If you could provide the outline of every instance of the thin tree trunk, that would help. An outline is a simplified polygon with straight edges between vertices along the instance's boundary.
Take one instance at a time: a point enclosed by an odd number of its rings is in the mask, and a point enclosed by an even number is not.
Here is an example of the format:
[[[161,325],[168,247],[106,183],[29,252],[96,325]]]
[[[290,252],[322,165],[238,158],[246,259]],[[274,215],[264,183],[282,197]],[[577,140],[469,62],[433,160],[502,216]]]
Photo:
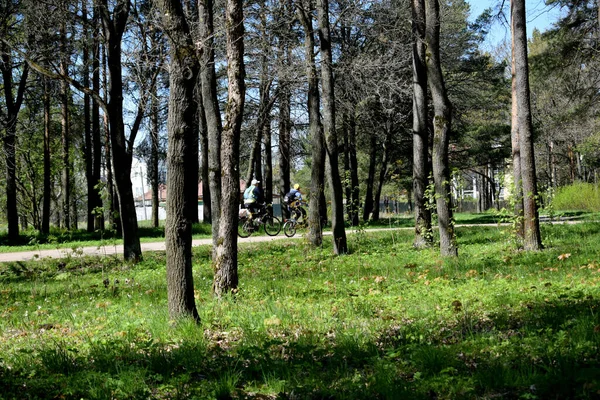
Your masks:
[[[386,134],[386,139],[384,145],[383,153],[383,157],[376,189],[374,199],[373,217],[371,218],[375,221],[379,221],[380,217],[380,203],[382,190],[386,175],[388,170],[389,157],[392,135],[391,137],[390,127],[388,127]]]
[[[307,100],[308,104],[309,122],[309,133],[311,140],[312,159],[311,178],[311,183],[309,197],[309,224],[308,241],[315,247],[322,246],[322,223],[326,216],[322,210],[325,206],[323,199],[325,160],[324,138],[320,123],[320,100],[318,86],[318,79],[314,55],[315,43],[314,32],[310,15],[310,11],[305,8],[308,2],[297,3],[297,15],[303,26],[305,33],[305,42],[304,42],[306,62],[306,71],[308,86]]]
[[[363,221],[368,221],[373,211],[374,202],[373,199],[373,190],[375,178],[376,161],[377,149],[377,140],[376,136],[372,133],[370,140],[369,167],[366,185],[365,199],[364,203],[363,214]]]
[[[152,196],[151,200],[152,204],[151,218],[153,227],[159,227],[159,177],[158,164],[159,152],[159,132],[160,128],[159,119],[159,100],[156,89],[154,89],[150,107],[150,159],[150,181]]]
[[[358,172],[358,166],[356,146],[356,121],[353,108],[351,115],[349,117],[349,146],[348,153],[349,151],[350,172],[351,200],[350,207],[351,213],[351,217],[350,219],[353,226],[359,226],[359,212],[360,194]]]
[[[41,230],[43,234],[49,234],[50,226],[51,184],[51,154],[50,145],[51,123],[51,106],[50,91],[49,78],[45,77],[43,78],[44,86],[44,168],[43,199],[42,222],[42,226]]]
[[[279,159],[280,181],[280,200],[291,190],[291,181],[290,177],[291,167],[291,120],[291,92],[286,88],[280,93],[279,110]],[[289,218],[289,212],[287,208],[282,205],[282,212],[284,220]],[[282,82],[283,85],[287,85],[287,82]]]
[[[101,196],[102,158],[102,145],[100,113],[100,104],[94,99],[92,103],[92,144],[93,166],[93,175],[94,189],[93,194],[89,199],[93,199],[95,214],[95,230],[105,230],[104,219],[103,201]],[[93,41],[92,80],[92,87],[94,92],[100,93],[100,59],[99,26],[97,13],[95,11],[93,19],[94,36]]]
[[[422,248],[430,246],[432,242],[431,212],[427,207],[426,191],[428,184],[429,170],[428,155],[429,143],[428,145],[429,133],[427,127],[427,72],[425,46],[425,5],[424,0],[412,0],[412,23],[413,45],[412,50],[413,86],[413,185],[415,228],[415,237],[413,243],[414,248]]]
[[[61,80],[61,133],[62,155],[62,172],[61,176],[62,198],[62,206],[63,226],[66,230],[71,228],[71,168],[69,154],[70,148],[69,95],[70,91],[68,82]],[[69,56],[66,49],[66,29],[64,21],[60,28],[61,45],[60,48],[61,57],[60,68],[61,72],[64,76],[68,75],[68,60]]]
[[[210,223],[212,218],[211,197],[209,179],[209,151],[208,134],[206,117],[202,100],[201,93],[198,107],[199,125],[200,133],[201,165],[202,201],[203,203],[203,223]],[[200,94],[201,92],[201,86],[200,88]]]
[[[244,51],[243,0],[226,0],[226,17],[227,37],[226,54],[227,52],[228,99],[222,138],[221,158],[222,164],[222,199],[221,218],[219,224],[219,232],[213,265],[214,274],[213,289],[214,293],[219,296],[237,289],[238,283],[237,232],[239,201],[239,152],[240,134],[243,114],[245,91],[244,72]]]
[[[455,235],[452,211],[452,201],[450,189],[450,172],[448,156],[448,149],[451,126],[452,109],[446,91],[441,65],[439,47],[440,23],[439,4],[438,0],[426,0],[426,37],[428,52],[427,64],[428,80],[433,100],[434,110],[433,170],[436,198],[436,203],[440,240],[440,250],[442,256],[457,256],[458,252]]]
[[[538,250],[542,248],[538,211],[537,198],[537,187],[533,140],[533,130],[531,117],[527,47],[525,0],[511,0],[511,11],[514,34],[513,38],[514,42],[516,86],[521,165],[521,176],[523,189],[524,217],[524,250]]]
[[[186,187],[186,196],[188,197],[189,207],[186,207],[191,223],[199,223],[198,207],[199,177],[199,142],[200,138],[199,125],[199,121],[196,113],[194,120],[192,133],[193,137],[189,139],[190,143],[189,144],[190,148],[188,152],[193,153],[187,158],[186,171],[186,179],[190,179],[190,183]],[[197,106],[193,108],[197,110]],[[192,181],[195,183],[192,185]]]
[[[16,98],[13,92],[13,61],[8,52],[4,49],[5,45],[4,42],[0,41],[0,51],[2,59],[0,63],[0,67],[3,79],[6,111],[6,120],[4,144],[6,175],[6,208],[8,228],[8,239],[13,241],[19,238],[19,228],[17,198],[16,167],[16,146],[17,124],[18,114],[22,103],[29,71],[29,64],[24,64],[22,73],[20,78]]]
[[[94,212],[96,205],[93,199],[97,182],[93,181],[93,151],[92,138],[91,115],[91,98],[88,93],[84,93],[84,148],[85,170],[87,193],[86,228],[88,232],[94,232],[95,228],[95,217]],[[82,35],[85,40],[82,51],[83,77],[83,86],[90,89],[90,61],[89,42],[87,0],[82,0],[81,6],[82,8]]]
[[[200,49],[201,68],[200,72],[202,88],[202,99],[206,120],[206,126],[208,134],[208,161],[211,213],[211,220],[205,222],[210,222],[212,226],[213,250],[213,259],[218,245],[217,241],[221,211],[221,147],[222,123],[217,94],[217,85],[215,68],[213,14],[213,0],[200,0],[198,4],[199,22],[199,32],[200,40],[204,44]]]
[[[334,81],[332,61],[332,52],[329,19],[329,6],[327,0],[317,0],[317,11],[319,23],[319,32],[321,56],[323,115],[323,124],[328,164],[328,181],[331,191],[331,214],[334,254],[343,254],[348,252],[345,228],[343,204],[343,189],[339,173],[338,144],[336,126]]]
[[[264,171],[264,194],[265,202],[272,205],[273,199],[273,171],[272,150],[271,127],[271,118],[267,115],[265,118],[265,122],[263,125],[263,140],[265,144]]]
[[[137,218],[131,180],[132,146],[135,139],[134,129],[126,140],[123,117],[123,81],[122,77],[121,48],[122,38],[129,15],[131,3],[126,0],[119,0],[114,7],[112,15],[109,13],[107,0],[99,0],[98,4],[103,25],[104,33],[107,43],[106,48],[109,83],[108,91],[109,97],[107,106],[110,129],[112,157],[113,166],[120,207],[120,217],[125,259],[135,262],[141,260],[142,256],[138,230]]]

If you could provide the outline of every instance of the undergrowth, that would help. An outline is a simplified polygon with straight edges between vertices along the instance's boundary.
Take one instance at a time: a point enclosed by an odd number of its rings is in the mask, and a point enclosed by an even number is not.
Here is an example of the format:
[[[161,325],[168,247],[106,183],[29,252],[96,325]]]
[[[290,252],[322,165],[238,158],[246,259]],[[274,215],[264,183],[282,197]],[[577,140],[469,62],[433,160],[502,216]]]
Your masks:
[[[323,248],[313,249],[303,239],[239,245],[239,292],[218,300],[211,296],[212,275],[209,246],[194,248],[195,297],[202,322],[182,321],[173,326],[166,311],[165,253],[145,253],[143,262],[133,267],[112,256],[0,264],[0,398],[173,399],[179,398],[252,399],[533,399],[598,398],[600,391],[599,247],[600,225],[592,223],[573,225],[543,225],[544,252],[516,252],[506,239],[505,228],[497,226],[458,228],[460,258],[443,260],[434,249],[418,251],[412,248],[412,232],[404,230],[373,232],[364,229],[348,237],[351,254],[335,257],[327,238]]]

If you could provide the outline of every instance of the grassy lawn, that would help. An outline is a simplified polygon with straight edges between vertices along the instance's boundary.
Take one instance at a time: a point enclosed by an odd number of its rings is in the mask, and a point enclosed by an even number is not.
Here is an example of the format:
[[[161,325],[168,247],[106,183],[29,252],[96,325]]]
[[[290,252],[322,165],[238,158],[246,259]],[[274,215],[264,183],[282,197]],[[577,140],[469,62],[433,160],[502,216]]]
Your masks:
[[[239,258],[240,292],[217,301],[210,294],[212,279],[208,246],[194,248],[194,269],[196,300],[202,323],[169,321],[166,308],[165,254],[145,252],[143,262],[133,267],[116,258],[76,258],[0,264],[0,398],[129,399],[217,398],[250,399],[597,399],[600,395],[600,224],[589,222],[576,225],[542,225],[545,251],[530,253],[516,251],[508,228],[496,226],[458,228],[460,258],[453,260],[440,259],[436,250],[414,251],[411,230],[372,232],[364,229],[348,237],[351,255],[332,257],[330,241],[321,249],[312,249],[303,240],[285,240],[261,244],[241,243]]]

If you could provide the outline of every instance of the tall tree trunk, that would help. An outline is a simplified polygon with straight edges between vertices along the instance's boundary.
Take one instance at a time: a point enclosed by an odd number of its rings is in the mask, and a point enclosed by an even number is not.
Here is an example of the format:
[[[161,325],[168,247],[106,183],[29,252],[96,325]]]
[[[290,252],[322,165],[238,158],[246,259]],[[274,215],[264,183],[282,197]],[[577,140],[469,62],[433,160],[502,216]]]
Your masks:
[[[105,230],[104,220],[103,201],[101,196],[102,168],[102,142],[100,114],[100,104],[94,99],[92,103],[92,144],[93,166],[93,175],[94,189],[92,198],[94,203],[95,215],[95,230]],[[100,93],[100,48],[99,35],[100,37],[98,16],[95,11],[93,20],[94,34],[93,42],[92,79],[92,87],[94,92]]]
[[[168,150],[167,159],[169,175],[167,182],[167,195],[165,237],[167,260],[167,287],[169,316],[173,319],[189,316],[198,321],[199,317],[194,298],[192,267],[192,209],[197,210],[197,201],[191,201],[190,191],[193,186],[197,192],[197,174],[188,174],[189,165],[197,164],[197,152],[196,113],[197,109],[194,90],[196,85],[199,67],[189,26],[184,13],[182,5],[179,0],[159,0],[158,5],[163,15],[171,50],[169,73],[170,86],[169,107],[169,114],[167,122],[168,138]]]
[[[68,81],[61,81],[61,133],[62,155],[62,172],[61,177],[62,197],[62,206],[63,226],[66,230],[71,228],[71,168],[69,155],[70,145],[69,100],[70,93]],[[63,76],[68,76],[68,63],[69,55],[67,54],[66,33],[65,21],[60,26],[60,34],[61,42],[60,51],[61,55],[60,70]]]
[[[291,179],[291,135],[292,131],[291,110],[291,98],[292,96],[290,86],[293,82],[288,72],[292,64],[292,40],[287,33],[293,30],[291,25],[295,23],[294,12],[294,5],[287,2],[280,2],[280,15],[286,25],[284,25],[287,29],[281,30],[277,40],[277,53],[278,67],[276,71],[279,88],[279,114],[278,119],[279,149],[279,193],[283,219],[287,220],[290,216],[288,209],[282,205],[284,196],[290,191],[292,186]]]
[[[374,197],[373,218],[372,216],[373,221],[379,221],[380,215],[380,203],[382,190],[386,175],[388,170],[389,156],[391,144],[392,135],[391,130],[391,126],[388,126],[388,129],[386,129],[386,139],[384,145],[382,161],[381,167],[379,173],[379,178],[377,182],[377,186]]]
[[[433,167],[440,242],[441,256],[457,256],[458,252],[455,235],[452,211],[452,201],[450,189],[450,172],[448,156],[448,149],[451,126],[452,109],[446,91],[441,65],[439,46],[440,24],[439,4],[438,0],[426,0],[426,39],[428,51],[427,65],[428,79],[433,101],[434,111]]]
[[[152,197],[151,195],[152,210],[151,213],[152,226],[156,228],[159,226],[159,164],[159,133],[160,129],[159,116],[159,101],[156,88],[153,91],[153,96],[151,97],[150,114],[150,181]]]
[[[366,185],[366,189],[364,205],[363,212],[363,221],[368,221],[373,211],[374,204],[373,195],[373,190],[375,179],[376,160],[377,150],[378,152],[377,143],[377,138],[373,133],[370,138],[369,166],[368,175]]]
[[[343,146],[344,178],[343,177],[344,187],[344,193],[346,204],[346,215],[349,221],[353,220],[352,219],[352,212],[351,201],[352,189],[351,185],[349,181],[350,169],[349,142],[349,111],[345,110],[342,114],[342,118],[343,120],[342,124]]]
[[[354,107],[349,117],[349,150],[348,148],[350,167],[350,181],[351,191],[350,214],[350,219],[353,226],[359,226],[359,210],[360,196],[358,172],[358,166],[356,146],[356,121],[354,111],[355,113]]]
[[[524,242],[524,250],[538,250],[542,248],[538,211],[537,198],[537,187],[533,140],[533,130],[531,117],[530,98],[526,27],[525,0],[511,0],[511,10],[515,60],[516,91],[521,167],[521,177],[523,190]]]
[[[214,293],[218,296],[236,289],[238,284],[237,263],[237,231],[239,200],[239,153],[240,133],[243,116],[245,89],[244,74],[244,51],[243,0],[226,0],[227,52],[228,99],[222,138],[221,158],[222,164],[222,199],[221,218],[219,224],[219,234],[217,240],[216,256],[213,262],[214,277],[213,288]]]
[[[425,0],[412,0],[412,44],[413,106],[413,190],[414,201],[415,235],[413,246],[417,248],[429,247],[432,243],[431,211],[427,208],[426,190],[428,185],[429,170],[428,165],[429,133],[427,127],[427,73],[425,43]]]
[[[84,93],[84,149],[85,171],[87,194],[86,227],[87,232],[94,232],[95,228],[95,217],[94,212],[96,205],[93,199],[97,182],[93,181],[93,153],[92,138],[91,115],[91,98],[88,93]],[[83,72],[83,87],[90,88],[90,39],[88,21],[87,0],[82,0],[81,6],[82,8],[82,35],[85,40],[83,44],[82,54]]]
[[[50,145],[51,123],[51,106],[50,91],[49,78],[45,77],[43,78],[44,86],[44,153],[43,189],[42,223],[41,232],[46,235],[49,234],[50,228],[51,184],[51,154]]]
[[[16,167],[16,146],[17,124],[18,114],[22,103],[29,71],[29,66],[24,63],[18,86],[16,99],[13,92],[13,60],[4,42],[0,40],[0,52],[2,61],[0,65],[3,81],[6,111],[6,119],[7,123],[5,127],[4,148],[6,172],[6,208],[8,227],[8,239],[13,241],[19,238],[19,228],[17,198]]]
[[[329,6],[327,0],[317,0],[317,7],[319,26],[320,47],[322,59],[321,63],[322,81],[323,123],[328,163],[328,181],[331,191],[331,214],[334,254],[343,254],[348,252],[345,228],[343,202],[343,189],[339,173],[338,144],[336,126],[334,81],[332,59],[332,52],[329,19]]]
[[[280,194],[280,199],[284,198],[285,194],[291,190],[291,177],[290,179],[291,170],[291,93],[287,86],[287,82],[281,82],[287,87],[280,93],[279,108],[279,148]],[[282,205],[282,213],[284,220],[290,217],[288,209]]]
[[[273,203],[273,171],[272,150],[271,127],[271,119],[268,114],[265,119],[265,123],[263,125],[263,140],[265,144],[264,171],[264,179],[265,183],[264,188],[264,194],[265,202],[269,204]]]
[[[99,0],[98,4],[104,30],[104,35],[107,41],[106,50],[109,76],[108,99],[107,108],[110,128],[112,159],[120,207],[120,217],[125,259],[137,262],[142,256],[138,230],[137,219],[131,179],[132,149],[135,138],[133,129],[128,140],[126,140],[123,117],[123,87],[121,53],[121,42],[128,18],[131,4],[126,0],[119,0],[114,7],[112,17],[108,11],[108,0]]]
[[[203,196],[202,200],[203,204],[203,223],[210,223],[212,218],[211,197],[209,179],[209,152],[208,133],[206,117],[203,104],[200,93],[200,99],[198,106],[198,113],[200,130],[201,168],[201,172],[202,192]],[[200,92],[201,94],[201,81],[200,83]]]
[[[192,153],[187,160],[186,169],[186,179],[190,179],[190,183],[186,187],[186,196],[188,197],[190,206],[186,208],[186,209],[189,214],[189,218],[192,224],[199,222],[198,209],[199,167],[199,142],[200,136],[199,127],[199,121],[196,114],[194,120],[192,133],[193,137],[188,139],[190,148],[188,151]],[[197,110],[197,106],[193,108]],[[196,183],[192,185],[192,181]]]
[[[308,240],[314,247],[322,246],[322,223],[326,216],[323,212],[324,205],[324,186],[325,154],[323,133],[320,123],[320,102],[317,73],[314,54],[315,44],[314,32],[310,15],[310,11],[307,7],[310,2],[298,2],[297,7],[297,15],[303,26],[305,33],[305,43],[304,41],[308,90],[307,96],[309,120],[309,133],[311,140],[312,160],[310,193],[309,194],[309,225]]]
[[[202,96],[202,102],[205,114],[208,137],[208,163],[211,210],[211,221],[206,221],[212,223],[213,253],[213,259],[218,245],[217,241],[221,211],[221,147],[222,123],[217,94],[217,85],[215,68],[213,14],[213,0],[200,0],[198,4],[199,22],[199,32],[200,40],[204,45],[200,48]]]
[[[511,137],[512,159],[514,186],[514,215],[516,220],[515,231],[517,238],[521,245],[524,239],[523,208],[523,191],[521,173],[520,144],[518,117],[517,88],[515,51],[514,46],[515,42],[514,35],[515,31],[511,29],[512,38],[511,43],[511,96],[512,100],[511,111]]]

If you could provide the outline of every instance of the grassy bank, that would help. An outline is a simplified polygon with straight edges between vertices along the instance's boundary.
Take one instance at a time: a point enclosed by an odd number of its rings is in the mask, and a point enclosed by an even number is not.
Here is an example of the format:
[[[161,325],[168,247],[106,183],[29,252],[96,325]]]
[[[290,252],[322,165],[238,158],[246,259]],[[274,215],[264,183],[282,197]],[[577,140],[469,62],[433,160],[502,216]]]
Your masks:
[[[194,249],[194,272],[197,303],[201,317],[200,326],[186,321],[174,325],[166,315],[165,253],[145,254],[145,262],[132,267],[115,258],[76,258],[0,265],[0,398],[168,399],[179,398],[383,399],[598,398],[600,391],[600,289],[600,224],[584,223],[577,225],[543,225],[545,251],[533,253],[515,252],[509,232],[501,227],[458,228],[460,258],[442,261],[435,251],[415,251],[411,246],[412,232],[403,230],[380,232],[361,231],[348,237],[352,254],[334,258],[329,241],[322,249],[312,249],[301,240],[241,245],[239,262],[240,290],[236,295],[216,301],[210,294],[212,276],[208,246]]]

